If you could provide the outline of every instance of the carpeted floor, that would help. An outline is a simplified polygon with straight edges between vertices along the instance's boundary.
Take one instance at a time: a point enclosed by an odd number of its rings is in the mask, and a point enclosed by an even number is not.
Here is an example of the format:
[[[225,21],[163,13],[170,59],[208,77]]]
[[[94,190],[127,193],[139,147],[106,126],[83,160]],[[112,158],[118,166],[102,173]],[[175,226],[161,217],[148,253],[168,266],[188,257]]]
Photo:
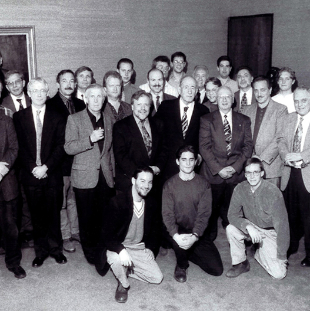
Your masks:
[[[119,304],[115,302],[114,296],[117,283],[111,271],[104,277],[99,276],[93,266],[89,265],[84,258],[80,245],[76,243],[77,251],[71,254],[65,253],[68,259],[68,263],[64,265],[57,264],[54,259],[48,258],[40,268],[32,268],[31,264],[34,257],[34,249],[23,249],[22,265],[28,274],[25,279],[18,280],[5,268],[4,256],[0,256],[0,311],[7,311],[86,311],[109,310],[181,311],[205,311],[222,310],[241,311],[245,310],[264,311],[310,311],[310,268],[304,268],[300,266],[300,261],[304,258],[303,243],[302,241],[299,253],[291,256],[288,274],[284,280],[278,281],[272,279],[260,266],[250,254],[249,258],[251,270],[235,279],[228,279],[225,275],[231,264],[229,252],[229,246],[222,228],[216,243],[221,254],[224,265],[224,274],[219,277],[214,277],[204,273],[197,265],[191,264],[188,270],[188,281],[183,284],[176,282],[173,277],[175,262],[174,252],[170,249],[167,256],[158,256],[157,261],[164,275],[164,281],[159,285],[151,285],[131,279],[131,286],[127,303]]]

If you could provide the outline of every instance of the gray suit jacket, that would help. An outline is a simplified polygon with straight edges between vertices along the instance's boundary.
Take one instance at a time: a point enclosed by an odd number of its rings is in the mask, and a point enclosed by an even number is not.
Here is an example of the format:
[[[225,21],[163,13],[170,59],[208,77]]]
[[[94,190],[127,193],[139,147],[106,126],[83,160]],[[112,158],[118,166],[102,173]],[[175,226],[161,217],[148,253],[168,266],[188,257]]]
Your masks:
[[[297,114],[298,113],[294,112],[287,115],[283,118],[282,127],[279,137],[278,144],[280,156],[283,162],[284,162],[287,154],[293,152],[293,144],[298,118]],[[301,169],[302,176],[304,184],[308,192],[310,193],[310,165],[309,167],[310,159],[310,126],[306,134],[303,150],[301,153],[302,158],[305,163],[309,165]],[[285,165],[282,171],[281,186],[281,190],[283,191],[285,190],[289,180],[291,170],[290,166]]]
[[[234,111],[239,112],[240,114],[241,110],[240,111],[241,106],[240,95],[240,90],[238,90],[238,91],[234,93],[235,105],[236,105],[234,109]],[[253,88],[252,91],[252,97],[251,104],[252,106],[255,102],[256,104],[256,100],[255,98]]]
[[[90,189],[96,187],[99,179],[99,171],[101,167],[104,176],[109,187],[114,187],[114,176],[115,162],[112,147],[112,126],[111,119],[104,114],[103,113],[104,123],[104,145],[101,153],[97,142],[92,146],[90,142],[90,136],[94,129],[86,109],[70,116],[68,118],[66,129],[64,150],[70,155],[74,155],[74,157],[71,174],[72,186],[81,189]]]
[[[256,141],[253,151],[253,155],[257,155],[264,163],[266,178],[273,178],[281,176],[281,171],[283,167],[283,163],[280,158],[279,153],[277,142],[277,133],[281,128],[281,123],[282,119],[287,113],[287,109],[285,106],[278,103],[272,100],[270,100],[260,127]],[[251,120],[251,127],[252,135],[254,135],[254,131],[256,115],[258,105],[256,101],[254,104],[245,107],[243,114],[248,116]]]
[[[12,98],[9,94],[8,96],[4,98],[2,102],[2,106],[7,108],[11,110],[14,114],[16,111],[16,109]],[[29,97],[25,94],[26,104],[27,108],[28,107],[31,105],[31,101]]]

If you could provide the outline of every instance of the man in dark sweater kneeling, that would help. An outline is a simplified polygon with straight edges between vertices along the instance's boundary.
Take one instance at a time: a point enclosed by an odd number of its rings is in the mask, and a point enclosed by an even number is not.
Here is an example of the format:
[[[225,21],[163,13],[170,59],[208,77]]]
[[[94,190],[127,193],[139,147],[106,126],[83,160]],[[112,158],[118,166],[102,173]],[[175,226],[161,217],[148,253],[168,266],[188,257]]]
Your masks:
[[[192,146],[186,145],[178,148],[176,162],[179,167],[179,173],[170,178],[164,185],[162,209],[163,219],[171,238],[171,242],[177,259],[177,263],[174,274],[174,278],[179,282],[186,282],[187,278],[186,274],[186,270],[189,266],[189,260],[196,264],[206,272],[217,277],[223,273],[223,267],[220,255],[215,245],[204,233],[211,213],[212,205],[212,197],[210,185],[205,178],[195,173],[194,169],[197,162],[197,153]]]

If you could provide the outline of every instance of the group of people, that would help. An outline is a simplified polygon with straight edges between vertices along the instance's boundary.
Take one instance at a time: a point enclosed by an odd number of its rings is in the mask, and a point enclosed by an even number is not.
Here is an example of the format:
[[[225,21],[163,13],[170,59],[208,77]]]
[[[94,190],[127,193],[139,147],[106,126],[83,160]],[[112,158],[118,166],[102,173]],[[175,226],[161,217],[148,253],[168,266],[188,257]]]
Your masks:
[[[40,267],[49,255],[58,263],[63,265],[68,261],[62,251],[75,252],[74,240],[80,242],[86,259],[103,277],[110,268],[118,281],[115,298],[119,302],[127,302],[129,286],[128,276],[158,285],[162,281],[163,275],[155,259],[159,252],[164,256],[171,247],[176,254],[175,280],[186,283],[189,260],[209,274],[219,277],[223,272],[222,260],[214,242],[217,236],[219,217],[226,231],[233,265],[225,275],[232,278],[250,270],[250,264],[246,257],[248,241],[252,242],[256,260],[275,280],[286,277],[289,256],[297,252],[300,239],[304,234],[306,256],[300,265],[310,268],[310,168],[310,138],[307,133],[310,121],[310,90],[302,86],[298,87],[294,71],[287,67],[280,69],[276,77],[279,92],[271,97],[273,90],[270,79],[264,76],[253,77],[252,69],[245,66],[236,69],[236,81],[230,78],[232,64],[229,56],[222,56],[217,60],[218,77],[209,77],[208,67],[201,65],[196,66],[192,75],[186,74],[187,61],[184,52],[175,52],[171,57],[157,56],[147,74],[147,82],[137,88],[132,82],[135,67],[130,59],[124,58],[117,63],[115,71],[109,71],[104,75],[102,85],[95,83],[93,71],[84,65],[74,72],[68,69],[60,71],[56,78],[58,93],[53,97],[49,98],[49,86],[43,78],[33,78],[27,85],[27,95],[24,91],[26,82],[23,73],[13,69],[4,73],[4,81],[0,82],[0,92],[4,87],[9,93],[2,101],[0,112],[0,219],[6,266],[19,279],[27,275],[21,265],[20,232],[27,236],[33,235],[35,256],[31,266]]]

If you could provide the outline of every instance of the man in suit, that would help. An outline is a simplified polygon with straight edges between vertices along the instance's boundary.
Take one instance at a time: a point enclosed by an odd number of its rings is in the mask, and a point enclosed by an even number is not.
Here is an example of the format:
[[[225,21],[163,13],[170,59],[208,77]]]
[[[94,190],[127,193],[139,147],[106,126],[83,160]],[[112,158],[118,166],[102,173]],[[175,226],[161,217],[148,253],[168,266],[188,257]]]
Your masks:
[[[5,79],[6,87],[9,92],[9,95],[3,99],[2,105],[7,108],[11,110],[14,114],[17,111],[24,109],[30,106],[31,104],[30,99],[24,92],[25,82],[24,77],[22,73],[16,70],[11,70],[13,71],[8,71],[5,75]]]
[[[277,142],[277,132],[280,131],[282,118],[287,114],[287,110],[285,106],[277,103],[272,100],[270,96],[271,92],[271,88],[269,80],[266,77],[260,76],[254,79],[253,83],[254,97],[255,95],[256,102],[248,106],[243,106],[243,114],[247,116],[251,119],[251,129],[254,149],[253,150],[253,155],[259,158],[263,162],[265,170],[265,177],[268,181],[274,183],[279,189],[280,185],[280,177],[282,172],[283,166],[279,153]]]
[[[217,96],[217,101],[219,110],[201,117],[199,137],[199,149],[203,159],[201,170],[201,174],[206,177],[211,185],[212,195],[213,200],[212,205],[212,212],[207,229],[210,239],[214,241],[217,235],[217,227],[218,217],[221,216],[222,220],[222,224],[225,229],[228,224],[227,214],[231,196],[236,185],[244,179],[243,165],[247,158],[251,157],[252,153],[252,146],[251,123],[249,118],[232,110],[233,94],[229,87],[223,86],[218,89]]]
[[[63,193],[64,191],[64,198],[61,213],[61,230],[63,242],[63,249],[68,252],[75,252],[75,247],[71,239],[79,240],[79,231],[75,197],[71,181],[71,171],[73,156],[65,155],[62,165],[62,169],[64,186]],[[74,73],[70,70],[63,70],[58,73],[56,78],[58,89],[58,91],[55,96],[47,101],[46,104],[63,116],[67,122],[68,115],[81,111],[86,108],[84,101],[81,100],[72,96],[75,86]]]
[[[84,101],[85,92],[87,87],[92,83],[94,83],[94,76],[93,72],[90,67],[85,66],[81,66],[75,71],[74,75],[76,84],[76,88],[73,94],[73,97]]]
[[[233,94],[238,91],[238,85],[236,81],[230,78],[230,74],[232,69],[232,64],[231,60],[228,56],[224,55],[224,56],[219,57],[217,61],[217,69],[219,73],[219,76],[217,77],[221,82],[222,86],[226,86],[230,88],[232,90]]]
[[[183,52],[176,52],[171,55],[171,63],[172,71],[170,74],[168,82],[169,82],[170,86],[171,84],[177,91],[180,84],[181,79],[186,75],[185,71],[184,71],[187,65],[186,56]]]
[[[162,138],[162,128],[160,120],[151,118],[149,118],[150,109],[152,102],[151,95],[142,90],[140,90],[132,96],[132,103],[131,103],[133,114],[115,123],[113,130],[113,147],[116,165],[115,186],[117,190],[124,191],[131,187],[131,177],[138,166],[139,167],[150,166],[153,170],[155,175],[158,175],[162,169],[165,160],[161,158]]]
[[[244,67],[239,67],[237,71],[237,79],[239,90],[234,94],[235,102],[235,106],[237,106],[233,109],[238,112],[243,113],[245,108],[250,105],[254,104],[256,101],[256,99],[254,95],[254,91],[251,85],[251,84],[253,80],[253,74],[252,69],[246,66],[242,66]]]
[[[310,198],[310,126],[310,92],[308,88],[304,87],[298,87],[294,92],[294,102],[296,111],[285,116],[283,120],[278,142],[280,157],[284,163],[284,167],[282,171],[281,184],[281,189],[283,193],[287,209],[290,228],[290,246],[288,252],[288,257],[298,251],[299,241],[304,234],[306,256],[300,264],[304,267],[310,267],[310,210],[309,206]]]
[[[164,87],[164,91],[165,93],[175,97],[178,97],[178,90],[175,88],[167,81],[170,69],[170,61],[168,57],[166,56],[160,55],[153,60],[151,68],[156,68],[162,71],[163,73],[165,82]],[[146,92],[150,92],[150,89],[148,83],[147,83],[140,85],[139,88],[146,91]]]
[[[112,121],[107,115],[102,113],[102,106],[105,99],[105,92],[102,86],[96,84],[92,84],[86,89],[85,98],[87,108],[68,117],[65,139],[65,151],[70,155],[74,155],[71,174],[71,181],[75,193],[79,224],[80,236],[81,243],[85,257],[89,263],[95,264],[96,249],[103,216],[110,199],[114,194],[114,182],[113,178],[115,165],[112,147]]]
[[[19,145],[19,152],[21,163],[21,181],[23,184],[32,219],[34,238],[35,258],[32,264],[33,267],[40,267],[49,255],[55,259],[57,263],[62,264],[67,262],[66,258],[62,253],[62,243],[60,227],[60,214],[63,198],[63,181],[61,169],[61,165],[64,154],[64,141],[65,121],[63,117],[45,105],[48,93],[48,85],[44,79],[40,78],[35,78],[28,83],[27,90],[32,102],[31,106],[15,113],[13,117],[17,134]]]
[[[108,71],[105,75],[103,79],[103,86],[107,96],[104,103],[104,113],[109,116],[112,121],[112,126],[116,122],[132,114],[132,109],[128,103],[121,100],[122,86],[123,84],[121,75],[116,71]]]
[[[153,104],[151,107],[151,113],[153,117],[156,113],[160,104],[164,101],[169,100],[175,99],[177,98],[168,94],[164,93],[164,86],[165,82],[163,73],[159,69],[153,68],[148,72],[147,77]]]
[[[11,118],[5,114],[5,109],[0,108],[0,113],[0,193],[0,224],[4,242],[5,256],[5,262],[9,271],[13,272],[16,278],[22,278],[26,277],[26,273],[20,265],[22,255],[18,239],[18,228],[17,224],[18,204],[18,197],[19,193],[18,188],[18,184],[13,165],[17,157],[18,151],[18,144],[13,122]]]
[[[135,171],[131,179],[132,187],[127,191],[118,195],[111,200],[107,211],[105,224],[102,236],[106,248],[101,251],[101,258],[100,263],[96,265],[97,270],[102,276],[107,270],[101,274],[101,268],[108,262],[118,282],[115,297],[116,301],[123,304],[127,301],[130,284],[128,280],[128,276],[148,283],[157,284],[161,283],[163,276],[155,260],[157,254],[159,231],[159,220],[157,207],[152,198],[148,194],[152,188],[153,172],[149,166]]]
[[[207,79],[208,79],[209,75],[208,69],[207,67],[202,65],[199,65],[194,68],[193,76],[197,82],[198,89],[197,93],[195,97],[195,103],[199,104],[203,104],[208,101],[208,100],[205,87]]]
[[[191,145],[198,150],[199,140],[200,117],[205,114],[209,113],[208,108],[203,105],[195,104],[194,99],[197,92],[197,82],[192,76],[186,76],[182,78],[179,89],[180,96],[178,99],[165,101],[160,105],[155,117],[161,119],[164,125],[164,134],[163,149],[167,158],[163,173],[163,179],[166,180],[178,173],[179,169],[175,160],[175,154],[179,147],[185,144]],[[199,154],[198,157],[198,162],[200,162],[201,158]]]
[[[118,61],[117,66],[117,72],[121,75],[123,83],[122,98],[123,101],[130,104],[132,95],[137,91],[138,91],[138,88],[132,84],[131,80],[133,76],[134,72],[134,65],[132,61],[127,58],[123,58]]]

